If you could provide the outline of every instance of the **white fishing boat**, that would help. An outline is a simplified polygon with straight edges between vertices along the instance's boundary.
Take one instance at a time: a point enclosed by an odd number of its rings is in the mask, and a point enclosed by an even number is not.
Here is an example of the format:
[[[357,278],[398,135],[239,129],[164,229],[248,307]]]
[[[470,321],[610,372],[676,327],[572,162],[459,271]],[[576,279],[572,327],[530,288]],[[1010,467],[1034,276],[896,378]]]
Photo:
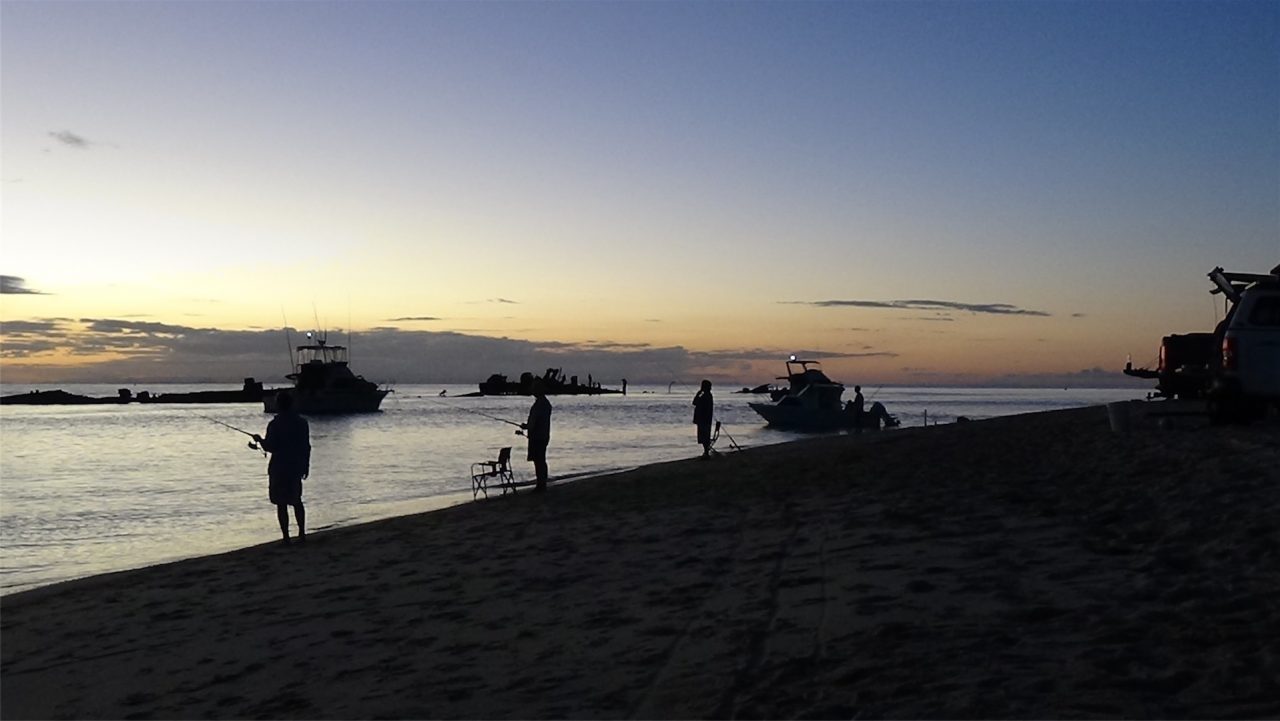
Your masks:
[[[819,431],[854,427],[860,421],[866,428],[892,427],[898,425],[897,419],[886,413],[882,404],[876,403],[859,418],[841,402],[844,386],[826,376],[819,361],[798,359],[792,355],[786,362],[787,376],[777,378],[788,382],[785,390],[773,395],[774,403],[748,403],[750,407],[766,420],[769,425],[789,429]]]
[[[294,409],[303,414],[336,414],[377,412],[382,400],[390,391],[353,373],[348,366],[349,356],[347,347],[339,345],[328,345],[325,339],[321,338],[295,348],[297,352],[295,372],[285,376],[294,383],[294,387],[280,391],[292,396]],[[263,398],[264,412],[275,413],[277,395],[269,395]],[[308,340],[312,340],[312,333],[307,333]]]
[[[840,383],[833,381],[822,372],[820,361],[800,360],[793,356],[786,361],[787,376],[777,378],[788,382],[785,392],[778,394],[774,403],[749,403],[750,407],[765,419],[769,425],[808,430],[821,430],[843,427],[850,424],[843,409],[842,396],[845,387]]]

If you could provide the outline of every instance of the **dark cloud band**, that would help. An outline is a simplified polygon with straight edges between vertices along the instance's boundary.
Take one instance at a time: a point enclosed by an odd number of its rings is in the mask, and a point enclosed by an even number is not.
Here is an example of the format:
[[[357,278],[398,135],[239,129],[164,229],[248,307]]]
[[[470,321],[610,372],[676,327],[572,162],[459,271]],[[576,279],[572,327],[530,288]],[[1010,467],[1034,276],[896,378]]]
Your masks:
[[[24,278],[10,275],[0,275],[0,294],[31,294],[42,295],[42,292],[32,289],[26,287],[26,282]]]
[[[849,307],[906,310],[926,310],[967,312],[980,314],[1037,316],[1044,317],[1050,316],[1048,312],[1020,308],[1014,305],[1002,303],[974,304],[949,301],[912,299],[884,301],[857,300],[782,301],[785,304],[809,305],[816,307]]]

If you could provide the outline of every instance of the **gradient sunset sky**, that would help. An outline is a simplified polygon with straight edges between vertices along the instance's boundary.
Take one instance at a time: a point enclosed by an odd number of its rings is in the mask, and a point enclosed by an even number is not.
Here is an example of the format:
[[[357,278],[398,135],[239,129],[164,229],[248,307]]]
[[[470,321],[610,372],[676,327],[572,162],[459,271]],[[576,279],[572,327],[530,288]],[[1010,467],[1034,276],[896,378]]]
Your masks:
[[[1110,383],[1130,353],[1138,366],[1152,362],[1162,334],[1211,329],[1224,310],[1205,276],[1214,266],[1261,273],[1280,263],[1280,2],[3,2],[0,6],[3,224],[0,251],[0,381],[19,382],[279,379],[289,369],[281,327],[353,330],[356,371],[375,381],[468,382],[555,365],[609,384],[704,377],[744,385],[770,381],[789,352],[822,357],[831,376],[850,384]]]

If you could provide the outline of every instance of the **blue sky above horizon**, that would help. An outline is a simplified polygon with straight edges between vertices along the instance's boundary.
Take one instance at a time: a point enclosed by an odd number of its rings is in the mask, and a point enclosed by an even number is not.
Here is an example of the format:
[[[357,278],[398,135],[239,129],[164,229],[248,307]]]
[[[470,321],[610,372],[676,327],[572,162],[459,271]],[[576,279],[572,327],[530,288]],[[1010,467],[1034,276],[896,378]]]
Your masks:
[[[746,382],[777,369],[755,356],[807,348],[834,354],[835,376],[907,382],[914,378],[1069,373],[1145,360],[1163,334],[1211,328],[1216,312],[1203,275],[1215,266],[1260,272],[1280,263],[1280,2],[451,3],[4,2],[0,9],[4,217],[0,272],[12,279],[0,297],[0,374],[26,378],[153,351],[145,333],[103,345],[80,319],[125,320],[228,333],[283,324],[402,330],[415,339],[457,333],[518,343],[609,346],[624,369],[628,352],[676,347],[706,362],[697,372]],[[40,327],[37,344],[13,331]]]

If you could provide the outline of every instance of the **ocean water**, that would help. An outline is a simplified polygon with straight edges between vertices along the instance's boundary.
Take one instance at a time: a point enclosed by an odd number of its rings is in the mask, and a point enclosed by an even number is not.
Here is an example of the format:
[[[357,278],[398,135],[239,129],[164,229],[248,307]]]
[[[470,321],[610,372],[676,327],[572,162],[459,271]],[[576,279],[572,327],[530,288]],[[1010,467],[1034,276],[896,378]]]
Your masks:
[[[134,405],[0,406],[0,593],[9,593],[65,580],[277,541],[279,533],[274,508],[267,500],[266,458],[246,446],[249,438],[218,423],[262,434],[270,417],[256,404]],[[532,465],[524,461],[524,441],[506,421],[523,422],[532,399],[521,397],[457,397],[475,390],[473,385],[398,386],[377,414],[310,418],[313,450],[311,475],[303,486],[310,532],[471,501],[469,464],[494,458],[499,447],[511,445],[517,476],[532,477]],[[693,386],[632,386],[628,395],[551,397],[554,410],[549,462],[552,477],[578,477],[699,455],[691,422]],[[1145,389],[1002,389],[886,387],[866,392],[867,402],[880,401],[907,426],[953,421],[962,414],[972,419],[1092,405],[1146,396]],[[768,399],[717,388],[716,416],[739,446],[749,447],[791,441],[802,434],[768,428],[747,403]],[[116,386],[61,385],[62,390],[94,396],[115,396]],[[133,388],[158,393],[231,388],[227,386],[157,385]],[[0,395],[26,392],[32,388],[0,386]],[[728,451],[728,439],[723,433],[717,448]]]

